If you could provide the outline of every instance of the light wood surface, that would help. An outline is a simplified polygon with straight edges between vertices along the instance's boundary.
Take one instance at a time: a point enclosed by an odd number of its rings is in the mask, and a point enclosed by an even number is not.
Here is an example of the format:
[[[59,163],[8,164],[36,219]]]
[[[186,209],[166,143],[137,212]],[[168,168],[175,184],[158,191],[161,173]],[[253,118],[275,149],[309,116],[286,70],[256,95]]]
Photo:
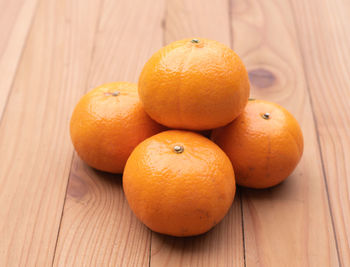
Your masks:
[[[53,260],[65,196],[68,177],[71,166],[72,148],[68,131],[68,122],[72,108],[83,92],[86,82],[93,36],[89,29],[94,28],[97,18],[96,3],[92,1],[40,1],[36,9],[34,20],[24,46],[23,52],[0,125],[0,191],[0,234],[1,238],[0,261],[2,266],[49,266]],[[85,12],[79,12],[82,7]]]
[[[298,33],[301,53],[303,60],[306,77],[318,133],[317,141],[320,147],[324,175],[326,179],[329,199],[339,252],[339,256],[342,266],[350,266],[350,114],[350,71],[350,17],[350,2],[342,0],[330,1],[293,1],[292,8],[297,15],[296,26]]]
[[[350,105],[347,99],[350,95],[350,3],[345,0],[285,0],[222,0],[218,1],[184,0],[131,1],[111,0],[0,0],[0,78],[0,266],[249,266],[350,266]],[[132,213],[123,195],[121,176],[98,172],[85,165],[74,152],[69,137],[69,118],[76,102],[87,90],[106,82],[124,80],[136,82],[143,65],[153,52],[171,41],[194,36],[215,39],[232,47],[242,58],[248,69],[252,88],[252,96],[277,102],[285,106],[296,116],[302,127],[305,140],[305,151],[299,166],[286,182],[270,190],[252,190],[239,188],[233,205],[225,219],[208,234],[189,238],[174,238],[153,233],[140,223]]]
[[[24,46],[26,42],[27,35],[33,19],[37,2],[36,0],[25,0],[27,1],[17,0],[10,1],[4,0],[0,0],[0,7],[1,14],[0,19],[0,30],[1,34],[0,43],[0,73],[1,77],[0,90],[0,119],[3,113],[13,81]]]
[[[102,174],[88,168],[75,154],[70,175],[61,227],[54,264],[60,266],[148,266],[151,237],[151,232],[138,221],[131,211],[124,197],[122,189],[121,176]],[[100,7],[98,23],[95,32],[95,39],[94,50],[92,51],[86,90],[107,82],[123,80],[137,82],[138,76],[144,64],[153,53],[162,46],[162,20],[164,9],[164,0],[144,3],[140,0],[126,1],[118,1],[110,0],[104,2]],[[132,8],[141,4],[143,8]]]
[[[336,266],[338,262],[336,247],[322,169],[310,101],[305,79],[302,61],[298,45],[293,15],[290,6],[278,0],[272,1],[251,0],[247,1],[235,0],[232,12],[233,36],[235,51],[242,56],[248,70],[252,87],[251,97],[270,100],[281,104],[293,113],[302,127],[304,138],[304,150],[303,159],[289,179],[280,185],[268,190],[242,190],[246,257],[246,266],[254,266],[258,264],[264,266]],[[285,259],[293,259],[289,263]]]

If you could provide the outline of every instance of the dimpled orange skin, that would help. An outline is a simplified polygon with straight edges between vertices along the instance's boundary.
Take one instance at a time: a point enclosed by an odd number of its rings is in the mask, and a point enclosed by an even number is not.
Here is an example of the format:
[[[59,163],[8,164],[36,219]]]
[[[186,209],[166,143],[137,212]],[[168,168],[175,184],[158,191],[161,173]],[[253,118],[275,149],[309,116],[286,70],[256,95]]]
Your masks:
[[[290,175],[297,165],[303,153],[303,136],[299,125],[295,118],[283,107],[274,103],[262,100],[253,100],[248,102],[244,112],[234,121],[227,126],[214,130],[212,134],[212,140],[218,144],[226,153],[230,159],[235,170],[237,184],[243,186],[253,188],[266,188],[274,186],[280,183]],[[263,118],[264,113],[269,113],[268,119]]]
[[[211,129],[228,124],[242,112],[248,100],[250,88],[246,69],[238,55],[230,48],[216,41],[200,38],[192,38],[174,42],[164,47],[154,54],[145,65],[139,79],[139,95],[147,113],[156,121],[171,128],[197,130]]]
[[[78,154],[88,165],[99,170],[114,173],[121,173],[123,170],[128,157],[136,146],[145,139],[161,131],[164,127],[153,121],[145,112],[139,100],[137,90],[137,85],[132,83],[124,82],[116,82],[103,85],[92,90],[82,97],[76,106],[72,115],[70,123],[70,133],[73,144]],[[112,95],[114,93],[119,95]]]
[[[218,146],[208,139],[196,133],[184,131],[172,130],[163,132],[147,139],[135,148],[127,162],[123,176],[123,186],[126,197],[131,208],[137,217],[147,226],[155,232],[175,236],[191,236],[201,234],[209,230],[221,221],[231,206],[235,193],[235,181],[233,168],[227,156]],[[183,152],[177,154],[174,150],[174,146],[183,146]]]

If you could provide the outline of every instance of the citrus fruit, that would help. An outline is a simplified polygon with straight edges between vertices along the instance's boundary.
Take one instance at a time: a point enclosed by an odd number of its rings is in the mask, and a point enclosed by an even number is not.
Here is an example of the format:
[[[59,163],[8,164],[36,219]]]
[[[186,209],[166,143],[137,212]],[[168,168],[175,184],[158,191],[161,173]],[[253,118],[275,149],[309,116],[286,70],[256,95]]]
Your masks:
[[[116,82],[103,85],[92,90],[82,97],[76,106],[72,115],[70,123],[70,133],[73,144],[78,154],[88,165],[99,170],[114,173],[120,173],[122,172],[128,157],[137,144],[149,137],[161,131],[163,127],[151,119],[145,112],[139,100],[137,90],[137,85],[132,83],[124,82]]]
[[[147,139],[138,145],[128,159],[123,176],[123,186],[125,195],[132,210],[141,221],[153,231],[174,236],[191,236],[203,233],[215,226],[225,215],[230,207],[235,195],[235,183],[234,172],[229,159],[221,149],[209,139],[193,132],[170,130],[158,134]]]
[[[228,124],[240,114],[246,105],[249,94],[249,83],[246,69],[238,55],[230,48],[216,41],[200,38],[192,38],[174,42],[164,47],[154,54],[145,65],[139,78],[139,95],[146,111],[154,120],[171,128],[198,130],[211,129]]]
[[[297,121],[286,109],[279,105],[274,103],[262,100],[250,100],[244,111],[235,121],[224,127],[213,130],[212,136],[212,140],[218,144],[226,153],[231,161],[235,171],[237,184],[247,187],[256,188],[267,188],[278,184],[288,177],[296,167],[303,153],[303,139],[302,132]]]

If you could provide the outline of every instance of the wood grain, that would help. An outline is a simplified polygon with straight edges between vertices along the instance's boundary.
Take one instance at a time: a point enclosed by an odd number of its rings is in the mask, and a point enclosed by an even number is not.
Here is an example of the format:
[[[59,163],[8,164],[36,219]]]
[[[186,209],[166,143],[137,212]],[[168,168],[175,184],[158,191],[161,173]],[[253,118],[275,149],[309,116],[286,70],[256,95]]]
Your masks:
[[[244,258],[240,200],[238,192],[233,205],[223,221],[212,230],[205,234],[197,237],[185,238],[174,238],[162,235],[152,232],[151,262],[151,266],[244,266]],[[230,46],[229,10],[227,1],[184,1],[168,0],[165,14],[164,27],[165,44],[169,43],[176,40],[191,37],[205,37],[220,41]]]
[[[303,158],[294,173],[281,185],[268,190],[242,190],[246,261],[246,266],[338,266],[338,261],[336,247],[322,169],[312,111],[303,70],[302,58],[298,46],[296,30],[290,6],[283,2],[277,0],[265,1],[251,0],[247,1],[239,0],[234,0],[232,7],[234,49],[241,55],[249,71],[252,87],[252,97],[275,101],[283,105],[293,113],[300,123],[303,130],[305,145]]]
[[[68,120],[72,107],[85,87],[87,74],[92,48],[93,32],[97,19],[97,1],[53,1],[49,0],[40,2],[23,54],[8,103],[0,125],[0,227],[0,266],[48,266],[52,263],[63,205],[72,155],[72,148],[68,133]]]
[[[341,262],[342,266],[350,266],[350,164],[350,101],[350,54],[350,5],[348,1],[330,1],[325,0],[321,1],[291,1],[295,17],[296,26],[305,68],[306,77],[310,93],[312,97],[312,104],[315,115],[325,172],[327,180],[329,194]]]
[[[149,230],[133,215],[125,199],[122,189],[121,176],[109,175],[94,171],[82,163],[78,157],[74,156],[73,165],[70,175],[66,202],[64,210],[54,266],[148,266],[149,260],[151,235]],[[120,1],[108,0],[103,3],[100,12],[100,18],[97,30],[88,80],[88,88],[92,88],[106,82],[124,80],[136,82],[142,67],[147,60],[162,44],[162,27],[161,22],[164,10],[164,4],[162,0],[156,2],[136,0],[130,1]]]
[[[0,43],[0,120],[1,119],[11,88],[18,64],[20,58],[24,47],[27,36],[37,4],[37,0],[28,0],[24,1],[20,0],[15,0],[11,1],[5,0],[0,0],[0,7],[1,12],[0,21],[0,30],[1,34]]]
[[[215,3],[213,1],[207,0],[203,1],[199,0],[188,1],[184,0],[167,0],[166,5],[165,14],[163,22],[164,30],[164,45],[177,40],[194,37],[199,37],[217,40],[229,46],[231,45],[229,17],[229,1],[220,0]]]
[[[248,266],[350,266],[350,136],[350,89],[350,5],[348,0],[291,0],[287,1],[269,0],[264,1],[254,0],[159,0],[155,1],[89,0],[0,0],[0,266]],[[275,101],[287,107],[301,123],[305,139],[305,151],[301,162],[289,179],[279,186],[268,190],[252,190],[239,188],[234,204],[223,221],[207,234],[189,238],[174,238],[153,233],[140,223],[132,213],[123,195],[121,176],[98,172],[85,165],[73,151],[69,136],[69,121],[72,110],[80,97],[88,90],[106,82],[121,80],[136,81],[144,63],[160,47],[173,41],[193,36],[215,39],[233,47],[248,67],[253,97]]]

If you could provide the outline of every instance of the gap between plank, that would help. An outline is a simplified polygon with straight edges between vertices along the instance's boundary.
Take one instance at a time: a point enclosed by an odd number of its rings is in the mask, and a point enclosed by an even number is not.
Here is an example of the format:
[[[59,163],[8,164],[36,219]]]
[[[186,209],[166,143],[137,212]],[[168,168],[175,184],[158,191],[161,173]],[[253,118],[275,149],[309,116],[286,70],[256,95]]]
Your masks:
[[[244,218],[243,203],[243,199],[242,192],[243,191],[239,190],[240,203],[241,207],[241,219],[242,233],[243,249],[243,255],[244,263],[244,267],[246,267],[246,252],[245,239],[244,222]]]
[[[232,26],[233,22],[233,18],[232,11],[233,5],[232,1],[234,0],[228,0],[228,16],[229,22],[228,20],[229,26],[229,32],[230,30],[229,37],[230,45],[233,50],[233,24]]]
[[[241,214],[241,219],[242,237],[243,253],[244,267],[246,267],[246,253],[245,238],[244,223],[244,219],[243,196],[243,191],[241,190],[239,190],[239,195]],[[229,26],[229,35],[230,45],[233,50],[234,37],[233,39],[233,17],[232,12],[233,4],[233,0],[228,0],[228,16],[229,22],[228,20]]]
[[[168,4],[168,0],[165,0],[164,2],[164,6],[163,17],[161,21],[162,35],[162,45],[165,46],[166,44],[166,39],[165,34],[167,26],[166,20],[168,11],[167,12]]]
[[[309,101],[312,113],[312,118],[314,122],[316,133],[317,144],[319,149],[321,164],[323,180],[324,180],[327,199],[328,206],[330,215],[334,239],[336,248],[337,256],[339,267],[342,267],[340,259],[340,255],[339,250],[335,227],[334,220],[329,193],[327,178],[326,171],[325,173],[325,168],[321,144],[319,134],[319,129],[317,121],[315,117],[314,106],[310,89],[309,82],[304,59],[304,55],[299,38],[300,34],[299,30],[295,23],[296,19],[295,10],[289,1],[289,5],[292,11],[293,24],[297,34],[297,41],[299,53],[302,59],[301,60],[303,68],[303,72],[308,93],[309,97]]]
[[[163,16],[161,20],[162,38],[162,45],[165,46],[166,44],[166,40],[165,36],[166,30],[166,19],[167,15],[168,1],[166,0],[164,2],[164,7]],[[151,267],[151,263],[152,245],[152,234],[153,234],[152,230],[148,230],[150,231],[150,236],[149,253],[149,262],[148,266]]]
[[[152,232],[150,229],[150,242],[149,257],[149,267],[151,266],[151,256],[152,242]]]
[[[68,187],[69,185],[70,175],[70,171],[69,171],[68,175],[68,179],[66,185],[64,200],[61,212],[61,216],[60,218],[58,230],[56,239],[55,243],[54,252],[52,260],[52,262],[51,266],[55,265],[54,264],[56,253],[57,246],[60,233],[60,230],[62,222],[64,210],[65,205],[66,201]],[[71,159],[70,168],[69,170],[70,170],[72,169],[74,157],[74,153]]]

